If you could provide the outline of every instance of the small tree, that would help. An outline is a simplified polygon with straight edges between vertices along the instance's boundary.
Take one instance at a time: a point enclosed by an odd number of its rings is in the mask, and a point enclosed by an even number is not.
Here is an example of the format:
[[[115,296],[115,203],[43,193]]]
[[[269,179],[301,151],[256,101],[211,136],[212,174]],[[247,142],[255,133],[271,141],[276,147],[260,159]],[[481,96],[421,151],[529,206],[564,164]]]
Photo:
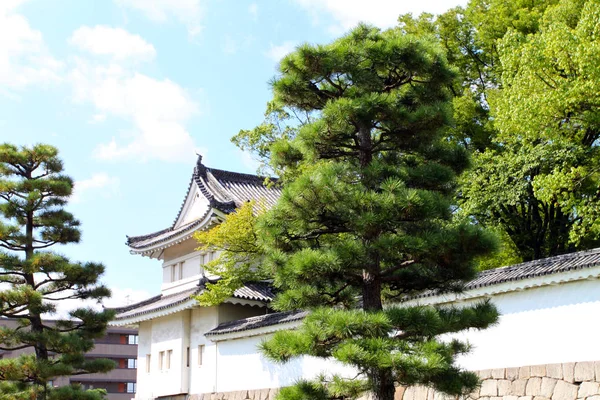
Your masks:
[[[39,399],[93,399],[102,398],[102,391],[83,391],[75,387],[55,389],[47,387],[47,382],[55,377],[108,371],[114,368],[114,362],[106,359],[87,360],[83,354],[93,348],[93,340],[103,336],[108,322],[113,316],[113,311],[96,311],[90,308],[77,308],[69,313],[69,318],[49,322],[42,319],[44,314],[50,315],[56,311],[56,302],[68,300],[102,300],[110,295],[110,290],[97,282],[104,271],[104,265],[90,262],[76,263],[61,255],[43,250],[56,245],[80,242],[79,222],[64,207],[73,189],[73,180],[62,174],[63,166],[56,148],[42,144],[21,148],[5,143],[0,148],[0,246],[6,250],[0,253],[0,316],[16,322],[17,326],[0,328],[0,348],[4,350],[33,349],[34,354],[12,359],[0,359],[0,378],[3,393],[10,393],[10,397],[31,399],[32,394]]]
[[[464,149],[443,139],[450,110],[448,89],[455,77],[441,51],[431,42],[392,30],[383,32],[367,26],[361,26],[331,44],[320,46],[303,45],[280,62],[280,76],[273,81],[274,98],[269,107],[277,113],[275,120],[300,117],[301,123],[291,130],[271,120],[253,130],[240,132],[235,142],[258,151],[282,177],[283,192],[278,204],[255,220],[256,237],[263,267],[270,272],[279,293],[273,305],[279,310],[304,309],[313,310],[298,330],[278,332],[261,347],[269,358],[283,362],[302,355],[332,358],[354,368],[359,373],[356,378],[333,376],[283,389],[279,396],[283,399],[310,399],[355,398],[369,390],[377,400],[393,400],[396,385],[425,384],[452,395],[468,392],[478,384],[477,376],[454,365],[455,357],[469,350],[466,343],[439,340],[440,335],[470,328],[484,329],[497,320],[497,310],[487,302],[464,308],[404,307],[394,302],[427,291],[459,291],[466,280],[476,276],[474,258],[488,253],[495,243],[476,226],[453,220],[451,205],[457,175],[469,165]],[[227,240],[211,240],[227,254]],[[240,239],[231,233],[232,243]]]

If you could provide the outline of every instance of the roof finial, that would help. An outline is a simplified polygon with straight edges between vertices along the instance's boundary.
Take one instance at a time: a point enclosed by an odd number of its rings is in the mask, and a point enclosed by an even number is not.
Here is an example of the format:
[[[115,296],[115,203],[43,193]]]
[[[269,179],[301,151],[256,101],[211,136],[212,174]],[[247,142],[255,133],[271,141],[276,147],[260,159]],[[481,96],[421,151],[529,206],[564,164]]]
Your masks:
[[[202,155],[198,153],[196,153],[197,157],[198,157],[197,160],[197,164],[196,162],[197,166],[203,165],[202,164]]]

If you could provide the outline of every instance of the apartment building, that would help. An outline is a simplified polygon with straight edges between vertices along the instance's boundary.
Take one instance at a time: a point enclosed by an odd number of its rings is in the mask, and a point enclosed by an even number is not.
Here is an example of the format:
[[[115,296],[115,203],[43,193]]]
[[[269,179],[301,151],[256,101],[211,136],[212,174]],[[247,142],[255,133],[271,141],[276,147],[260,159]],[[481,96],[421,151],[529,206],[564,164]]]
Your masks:
[[[114,360],[117,366],[114,370],[107,373],[86,374],[68,377],[60,377],[51,383],[56,386],[61,386],[73,383],[80,383],[86,388],[102,388],[108,390],[107,400],[129,400],[135,397],[136,387],[137,361],[138,334],[137,329],[124,327],[109,327],[106,334],[103,338],[96,340],[94,349],[87,353],[87,357],[94,358],[106,358]],[[22,354],[33,351],[32,348],[14,351],[0,351],[0,358],[7,358],[16,357]],[[0,326],[11,326],[16,322],[0,318]]]

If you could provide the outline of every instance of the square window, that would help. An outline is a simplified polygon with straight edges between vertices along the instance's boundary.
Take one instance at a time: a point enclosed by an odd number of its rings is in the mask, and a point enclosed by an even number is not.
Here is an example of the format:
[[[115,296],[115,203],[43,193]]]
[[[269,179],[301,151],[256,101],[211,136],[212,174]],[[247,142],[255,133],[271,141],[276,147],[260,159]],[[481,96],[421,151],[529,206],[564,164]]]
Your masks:
[[[127,385],[127,390],[126,388],[127,393],[136,393],[136,383],[132,382],[128,382]]]
[[[150,373],[151,369],[151,356],[152,355],[148,354],[146,356],[146,372],[149,373]]]

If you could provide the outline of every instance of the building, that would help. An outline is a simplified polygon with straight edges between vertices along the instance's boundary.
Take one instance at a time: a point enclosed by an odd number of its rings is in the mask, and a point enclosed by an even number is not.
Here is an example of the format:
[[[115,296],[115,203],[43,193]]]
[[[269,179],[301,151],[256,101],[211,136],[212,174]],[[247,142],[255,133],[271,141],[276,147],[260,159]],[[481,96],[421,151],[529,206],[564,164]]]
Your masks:
[[[305,316],[304,312],[269,313],[269,301],[274,297],[267,285],[251,284],[236,291],[233,297],[218,307],[200,307],[192,296],[203,290],[205,280],[202,265],[216,256],[195,251],[198,246],[191,235],[198,230],[210,228],[242,203],[252,199],[263,199],[272,205],[280,193],[264,186],[262,177],[206,168],[199,159],[182,205],[172,226],[152,234],[127,238],[131,253],[161,260],[163,281],[160,294],[145,301],[118,309],[113,326],[139,326],[138,371],[136,399],[200,399],[206,393],[222,393],[214,398],[267,400],[278,388],[289,385],[301,378],[312,378],[325,371],[352,374],[349,370],[336,363],[307,357],[294,360],[284,365],[272,364],[257,351],[257,345],[275,331],[296,328]],[[481,371],[485,387],[472,398],[513,396],[503,400],[516,400],[518,396],[531,396],[524,400],[547,400],[576,400],[580,389],[586,397],[600,394],[600,361],[600,347],[596,342],[600,310],[600,249],[596,249],[483,272],[467,286],[467,290],[459,296],[438,296],[431,294],[409,300],[410,304],[460,305],[489,298],[496,303],[502,314],[498,325],[485,331],[470,331],[463,334],[475,347],[473,352],[458,361],[466,368]],[[416,388],[398,394],[405,400],[425,400],[435,396],[426,388]]]
[[[102,388],[107,390],[107,400],[129,400],[135,397],[137,368],[137,344],[138,340],[137,329],[125,327],[109,327],[104,337],[96,340],[94,349],[85,355],[90,358],[105,358],[112,359],[117,365],[116,369],[104,374],[97,373],[58,378],[51,384],[55,386],[62,386],[80,382],[86,388]],[[16,357],[22,354],[34,352],[32,348],[11,351],[0,350],[0,358],[9,358]],[[16,326],[16,320],[0,319],[0,326]]]

